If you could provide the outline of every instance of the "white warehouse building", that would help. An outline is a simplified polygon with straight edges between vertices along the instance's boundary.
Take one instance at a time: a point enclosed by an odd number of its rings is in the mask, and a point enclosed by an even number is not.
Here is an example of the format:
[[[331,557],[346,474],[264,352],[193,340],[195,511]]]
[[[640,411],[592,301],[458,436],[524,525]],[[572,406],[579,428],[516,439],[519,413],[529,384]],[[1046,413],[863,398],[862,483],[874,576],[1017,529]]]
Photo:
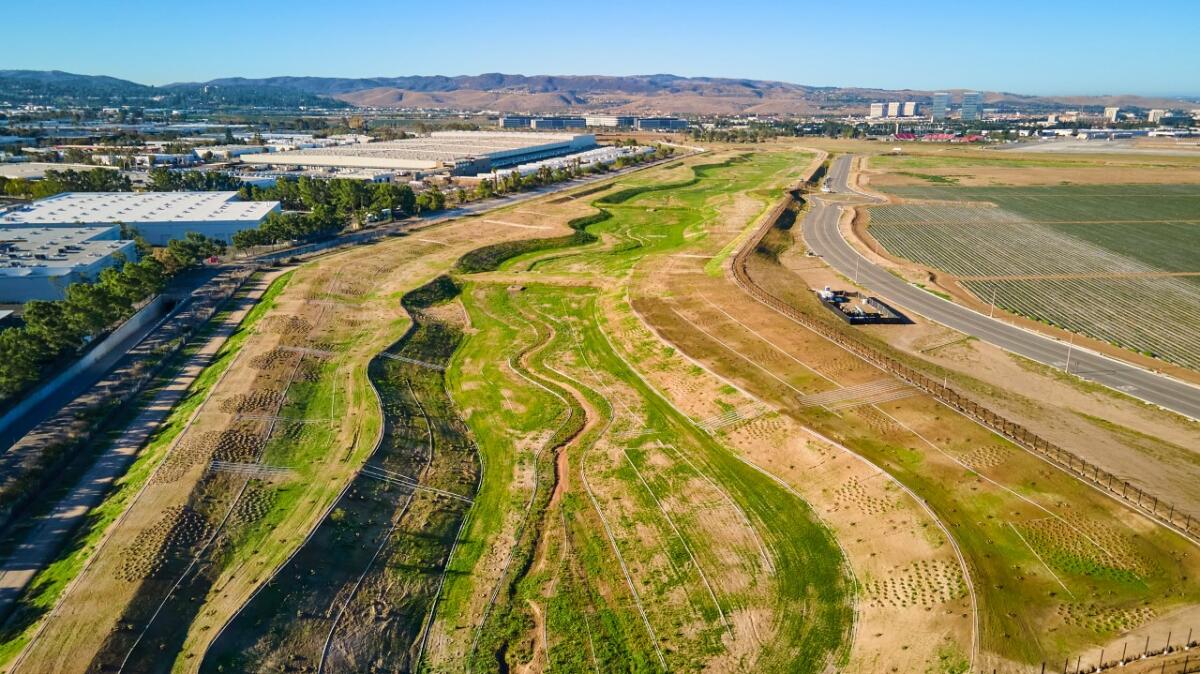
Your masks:
[[[182,238],[188,231],[229,242],[235,232],[258,227],[270,213],[280,211],[280,204],[276,201],[240,201],[237,192],[106,192],[86,193],[79,192],[59,194],[0,214],[0,228],[67,228],[83,226],[109,226],[120,223],[132,227],[152,245],[164,246],[172,239]]]
[[[0,228],[0,303],[9,304],[23,303],[30,300],[59,300],[64,298],[66,287],[73,283],[94,280],[103,269],[116,265],[124,260],[133,261],[137,259],[135,242],[127,240],[119,240],[119,228],[114,226],[107,227],[39,228]]]
[[[456,174],[473,174],[585,150],[597,146],[593,134],[514,132],[446,131],[432,133],[426,137],[245,156],[240,158],[243,164],[282,167],[334,167],[352,169],[375,169],[397,171],[423,172],[447,169]]]

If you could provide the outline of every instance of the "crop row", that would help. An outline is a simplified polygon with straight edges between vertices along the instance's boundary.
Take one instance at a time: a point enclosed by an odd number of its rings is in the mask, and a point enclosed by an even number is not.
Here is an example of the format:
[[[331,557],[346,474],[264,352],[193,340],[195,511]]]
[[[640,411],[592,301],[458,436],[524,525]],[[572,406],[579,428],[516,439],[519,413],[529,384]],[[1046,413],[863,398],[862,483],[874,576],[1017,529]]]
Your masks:
[[[1158,271],[1155,268],[1047,226],[1026,222],[1015,222],[1007,224],[970,223],[916,225],[892,225],[875,221],[869,230],[883,246],[896,255],[960,276],[1148,272]],[[985,212],[997,209],[979,208]]]
[[[931,186],[892,187],[888,190],[902,197],[951,201],[987,201],[1027,219],[1042,222],[1076,222],[1126,220],[1150,221],[1157,220],[1194,220],[1200,209],[1200,185],[1123,185],[988,187]]]
[[[997,304],[1020,314],[1086,334],[1108,342],[1194,368],[1200,368],[1200,285],[1174,278],[1154,278],[1042,280],[968,281],[963,284],[980,298],[990,298],[994,290]]]

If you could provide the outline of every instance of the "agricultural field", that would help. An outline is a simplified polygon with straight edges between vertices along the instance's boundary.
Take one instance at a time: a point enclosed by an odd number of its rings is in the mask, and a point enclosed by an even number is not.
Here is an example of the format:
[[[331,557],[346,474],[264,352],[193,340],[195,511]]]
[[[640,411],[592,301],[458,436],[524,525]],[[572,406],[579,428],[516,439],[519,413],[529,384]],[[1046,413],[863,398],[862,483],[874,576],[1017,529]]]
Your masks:
[[[949,275],[978,298],[1018,314],[1193,369],[1200,368],[1200,189],[1188,185],[1112,185],[1104,186],[1038,186],[977,188],[934,186],[889,188],[906,203],[870,208],[868,233],[890,253]]]

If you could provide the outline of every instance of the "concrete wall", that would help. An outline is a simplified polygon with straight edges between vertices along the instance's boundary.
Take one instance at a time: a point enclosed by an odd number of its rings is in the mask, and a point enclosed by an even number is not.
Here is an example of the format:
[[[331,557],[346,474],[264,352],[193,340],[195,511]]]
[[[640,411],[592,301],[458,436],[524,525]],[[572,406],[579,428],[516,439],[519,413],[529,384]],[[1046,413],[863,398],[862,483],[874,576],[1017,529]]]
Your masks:
[[[96,377],[98,373],[89,371],[90,368],[110,354],[132,335],[163,318],[167,312],[168,302],[166,296],[160,294],[109,335],[94,345],[77,361],[53,379],[30,393],[0,418],[0,436],[5,435],[13,423],[48,397],[67,387],[76,386],[81,382]]]

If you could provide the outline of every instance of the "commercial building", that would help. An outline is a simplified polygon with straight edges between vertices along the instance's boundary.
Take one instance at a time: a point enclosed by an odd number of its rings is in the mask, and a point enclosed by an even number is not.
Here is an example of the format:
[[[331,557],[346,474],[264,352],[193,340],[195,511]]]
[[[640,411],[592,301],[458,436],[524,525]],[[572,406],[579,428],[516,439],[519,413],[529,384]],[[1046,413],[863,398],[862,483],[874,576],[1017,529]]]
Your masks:
[[[246,156],[241,158],[242,163],[249,165],[284,167],[328,167],[416,172],[447,170],[454,174],[470,175],[590,149],[596,145],[593,134],[555,134],[520,132],[445,131],[432,133],[427,137]]]
[[[546,118],[533,118],[530,123],[531,128],[541,130],[581,129],[586,127],[586,120],[581,117],[550,117]]]
[[[499,118],[499,126],[502,128],[529,128],[531,124],[532,118],[525,116],[503,116]]]
[[[119,228],[115,226],[102,227],[40,228],[0,228],[0,303],[17,304],[32,300],[59,300],[64,298],[66,287],[73,283],[94,280],[102,270],[126,260],[137,260],[135,242],[128,240],[119,240]]]
[[[547,167],[551,169],[566,169],[576,165],[583,168],[599,164],[609,165],[621,159],[648,155],[654,152],[654,148],[646,146],[624,147],[604,146],[581,153],[523,164],[511,168],[498,170],[489,175],[482,175],[476,177],[496,179],[504,178],[515,172],[523,176],[532,175],[542,168]]]
[[[1148,117],[1147,115],[1148,122],[1156,124],[1160,122],[1166,114],[1166,111],[1162,109],[1153,109],[1148,112]]]
[[[962,121],[978,121],[981,117],[981,109],[982,97],[980,93],[976,92],[965,92],[962,99],[961,118]]]
[[[870,106],[868,117],[873,118],[880,118],[885,116],[885,103],[871,103]]]
[[[258,227],[270,213],[280,211],[280,202],[239,201],[237,192],[97,192],[93,193],[65,193],[13,208],[0,215],[0,228],[72,228],[82,226],[109,226],[120,223],[133,227],[152,245],[165,246],[171,239],[182,238],[188,231],[229,242],[234,232]]]
[[[918,104],[914,101],[908,101],[903,103],[902,110],[902,115],[905,117],[913,117],[917,115],[918,111]]]
[[[664,130],[668,131],[685,130],[689,127],[687,120],[677,118],[663,117],[653,117],[651,118],[638,118],[635,123],[635,128],[642,131],[660,131]]]
[[[590,116],[584,117],[587,127],[630,128],[634,127],[636,123],[636,117],[630,116],[601,115],[603,116]]]
[[[250,154],[266,153],[266,147],[259,145],[217,145],[215,146],[197,146],[194,150],[196,157],[200,159],[208,159],[224,161]]]
[[[1118,119],[1120,111],[1120,107],[1105,107],[1104,110],[1104,117],[1107,121],[1112,122],[1116,122]]]
[[[91,171],[102,167],[86,164],[74,164],[39,162],[24,162],[20,163],[8,163],[0,164],[0,177],[11,179],[40,180],[44,178],[47,171],[63,172],[68,170],[81,171]]]
[[[887,117],[895,118],[900,116],[901,110],[901,106],[900,102],[893,101],[887,103]]]
[[[937,92],[933,94],[930,113],[932,121],[944,121],[948,114],[950,95],[946,92]]]

